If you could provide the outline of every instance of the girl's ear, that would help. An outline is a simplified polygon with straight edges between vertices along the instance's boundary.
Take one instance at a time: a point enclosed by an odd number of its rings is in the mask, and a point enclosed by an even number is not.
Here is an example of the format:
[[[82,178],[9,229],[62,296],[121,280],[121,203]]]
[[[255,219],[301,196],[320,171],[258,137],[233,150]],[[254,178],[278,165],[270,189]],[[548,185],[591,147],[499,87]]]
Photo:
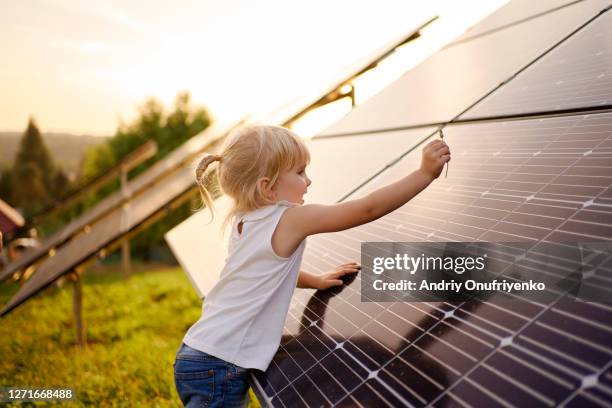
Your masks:
[[[276,193],[275,192],[271,185],[271,180],[267,177],[263,177],[258,180],[258,182],[260,190],[264,196],[264,198],[272,202],[275,198]]]

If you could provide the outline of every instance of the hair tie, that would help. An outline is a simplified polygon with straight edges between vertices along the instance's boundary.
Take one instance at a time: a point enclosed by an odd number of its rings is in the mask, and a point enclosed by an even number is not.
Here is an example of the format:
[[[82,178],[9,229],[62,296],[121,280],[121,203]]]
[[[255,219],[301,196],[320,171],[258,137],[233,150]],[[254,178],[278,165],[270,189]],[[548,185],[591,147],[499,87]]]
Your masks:
[[[201,160],[196,170],[196,179],[197,179],[199,183],[202,176],[207,168],[212,162],[217,161],[221,162],[223,156],[219,155],[211,154],[206,154]]]

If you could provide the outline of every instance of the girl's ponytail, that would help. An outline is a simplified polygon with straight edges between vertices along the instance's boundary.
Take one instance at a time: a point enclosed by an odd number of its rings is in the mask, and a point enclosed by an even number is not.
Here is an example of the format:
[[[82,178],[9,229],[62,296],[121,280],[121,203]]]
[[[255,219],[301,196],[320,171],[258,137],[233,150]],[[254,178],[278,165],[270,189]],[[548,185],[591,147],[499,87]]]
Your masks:
[[[220,155],[209,154],[205,154],[201,159],[195,171],[196,175],[196,179],[204,205],[209,208],[212,217],[211,222],[214,218],[214,208],[213,199],[208,191],[206,187],[206,171],[211,163],[217,161],[221,162],[222,158]]]

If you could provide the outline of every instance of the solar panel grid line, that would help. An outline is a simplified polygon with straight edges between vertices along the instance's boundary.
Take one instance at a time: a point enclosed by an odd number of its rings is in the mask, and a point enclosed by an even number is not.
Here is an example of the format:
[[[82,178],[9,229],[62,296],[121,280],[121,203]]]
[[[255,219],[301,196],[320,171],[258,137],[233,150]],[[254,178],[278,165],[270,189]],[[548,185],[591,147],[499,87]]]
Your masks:
[[[352,326],[349,331],[352,333],[359,329],[361,326],[355,325],[352,321],[345,319],[342,315],[335,313],[337,312],[327,311],[330,313],[334,313],[334,316],[341,319],[343,324],[346,326]],[[317,315],[316,311],[311,309],[308,304],[304,304],[299,299],[298,301],[304,308],[304,310],[307,310],[312,314],[318,318],[315,320],[311,320],[310,323],[317,322],[321,317]],[[341,337],[343,329],[336,329],[330,321],[325,323],[326,327],[333,329]],[[380,309],[375,315],[369,317],[374,318],[382,312]],[[324,302],[318,301],[322,304]]]
[[[575,405],[575,406],[584,407],[589,405],[587,404],[594,404],[593,407],[597,407],[606,406],[606,401],[601,399],[596,396],[592,394],[591,390],[587,390],[587,392],[582,392],[576,396],[578,397],[582,397],[586,398],[586,402],[584,399],[580,400],[579,405]]]
[[[582,364],[584,364],[584,363],[577,360],[574,360]],[[530,341],[531,341],[531,340],[530,339]]]
[[[534,370],[539,370],[539,373],[545,378],[549,378],[557,381],[564,385],[567,390],[570,391],[576,387],[584,377],[584,374],[560,364],[544,355],[535,352],[517,343],[514,343],[500,349],[501,354],[508,356],[511,358],[520,360],[523,364],[535,367]],[[526,360],[526,356],[532,358],[534,362],[537,361],[546,366],[548,371],[539,368]],[[524,354],[525,358],[520,359],[511,352]],[[552,367],[557,370],[556,375],[551,375]],[[565,375],[567,379],[565,380],[560,379],[560,375]]]
[[[490,326],[492,326],[496,329],[500,331],[499,335],[494,332],[494,330],[483,328],[478,329],[484,331],[489,335],[495,338],[501,344],[505,338],[511,337],[514,332],[513,329],[503,325],[484,316],[477,314],[473,313],[470,311],[463,309],[464,303],[463,305],[458,306],[454,314],[458,320],[461,320],[463,324],[470,321],[466,318],[459,317],[464,314],[471,320],[479,320],[483,321],[479,324],[485,323]]]
[[[468,118],[459,117],[448,121],[430,122],[411,125],[384,128],[370,129],[362,131],[353,131],[345,133],[336,133],[323,136],[316,136],[312,139],[327,139],[347,137],[362,136],[377,134],[424,129],[434,127],[438,129],[433,133],[438,133],[439,129],[451,125],[468,125],[478,123],[489,123],[519,121],[527,119],[540,119],[561,118],[570,116],[608,113],[612,112],[612,104],[600,106],[565,109],[551,110],[492,116]],[[414,149],[419,146],[413,146]],[[408,150],[405,154],[410,153]]]
[[[570,339],[583,344],[592,348],[594,348],[607,354],[611,354],[612,352],[610,348],[599,345],[594,342],[585,339],[581,337],[558,329],[552,326],[539,321],[535,321],[534,324],[541,327],[545,328],[547,330],[566,337],[570,338]]]
[[[601,325],[597,325],[586,319],[578,319],[570,315],[566,315],[566,317],[558,315],[554,309],[548,312],[548,316],[537,323],[538,324],[551,326],[550,330],[555,330],[559,333],[580,338],[584,336],[588,329],[589,339],[584,339],[585,342],[592,343],[594,347],[599,347],[603,350],[609,353],[612,353],[612,348],[607,345],[607,340],[609,340],[608,333],[610,329],[604,329]],[[577,330],[577,334],[572,334],[569,329],[574,327],[573,326],[584,330]],[[556,325],[558,327],[553,327],[552,325]]]
[[[562,401],[560,405],[564,406],[573,399],[580,394],[587,396],[587,398],[592,399],[597,403],[601,404],[601,406],[605,406],[609,403],[596,397],[589,394],[584,395],[584,390],[585,388],[583,384],[583,386],[576,388],[572,393],[568,395],[566,399]],[[593,375],[595,378],[599,378],[605,370],[612,366],[612,362],[609,362],[606,367],[602,368],[600,371]],[[610,389],[609,396],[612,396],[612,389]],[[602,384],[597,384],[600,385]]]
[[[489,231],[491,229],[482,228],[475,226],[457,223],[457,222],[444,221],[440,221],[440,223],[445,223],[445,227],[452,224],[457,225],[461,225],[464,230],[468,228],[481,230],[485,231]],[[462,237],[466,241],[476,241],[475,237],[471,236],[463,235],[456,233],[454,235]],[[514,236],[515,238],[534,239],[532,238],[528,237],[517,234],[507,234]],[[416,227],[422,227],[421,225],[404,222],[402,225],[410,225]],[[412,238],[423,238],[413,234]],[[429,235],[424,238],[431,238],[433,235],[429,236]],[[408,235],[408,238],[410,238],[409,234],[404,234],[404,236]],[[387,231],[391,232],[394,231],[390,229]],[[409,208],[414,208],[413,206]],[[406,230],[404,227],[404,231]]]
[[[513,372],[512,377],[506,374],[502,376],[504,381],[511,382],[517,382],[514,384],[520,388],[516,383],[523,385],[523,391],[529,390],[536,386],[541,390],[546,390],[537,394],[542,395],[551,400],[559,400],[564,397],[575,388],[575,384],[569,387],[565,387],[554,381],[552,377],[546,374],[541,375],[535,371],[528,369],[524,365],[516,364],[513,360],[506,358],[504,353],[498,353],[490,359],[485,368],[481,369],[478,373],[480,376],[490,368],[501,372]],[[472,379],[478,379],[476,376]]]
[[[333,333],[338,337],[342,337],[342,331],[347,332],[346,326],[349,322],[345,320],[341,322],[333,322],[336,323],[340,323],[344,324],[343,328],[338,327],[338,329],[334,324],[327,322],[324,328],[333,332],[328,334],[326,331],[321,331],[328,339],[333,341],[337,346],[338,342],[334,338]],[[352,333],[360,328],[353,325],[353,327],[350,327],[348,333]],[[317,320],[312,320],[308,324],[316,325]],[[308,311],[303,312],[308,314]],[[311,310],[310,313],[314,313]]]
[[[514,355],[508,352],[505,348],[501,348],[500,353],[506,357],[513,360],[517,363],[523,366],[527,367],[531,370],[536,372],[542,377],[547,378],[568,390],[572,390],[574,388],[573,384],[565,380],[558,375],[551,373],[551,371],[546,371],[527,360]],[[576,379],[581,378],[581,377],[574,373]]]
[[[597,366],[587,362],[575,358],[571,355],[563,353],[552,347],[540,341],[525,335],[524,335],[517,339],[517,341],[528,343],[533,346],[533,348],[539,352],[545,352],[554,355],[558,358],[565,360],[564,363],[568,365],[573,364],[574,366],[574,370],[578,370],[580,369],[584,372],[583,376],[589,374],[597,370]]]
[[[551,406],[547,403],[541,401],[542,396],[535,398],[532,393],[526,392],[529,388],[517,381],[509,381],[505,376],[497,376],[492,370],[488,370],[484,364],[475,370],[471,377],[467,377],[462,381],[469,381],[473,384],[478,384],[481,391],[483,390],[490,395],[495,394],[500,400],[504,401],[512,406],[527,406],[531,407],[540,406]],[[492,387],[493,384],[499,384],[500,382],[501,387],[497,388]]]
[[[440,407],[459,406],[461,406],[467,408],[472,408],[474,407],[466,402],[466,401],[450,392],[446,395],[444,399],[440,401]]]
[[[446,220],[446,226],[453,225],[460,226],[464,231],[468,229],[477,230],[488,231],[492,229],[493,228],[483,228],[481,227],[464,224],[459,223],[448,220],[447,222]],[[533,237],[521,236],[523,235],[515,234],[510,234],[517,238],[523,238],[527,240],[531,239],[535,239]],[[474,237],[468,236],[464,236],[468,241],[475,240]],[[514,223],[514,224],[523,226],[527,227],[527,225],[522,224],[518,223]],[[544,229],[543,227],[531,227],[534,228],[539,228]]]
[[[495,343],[500,343],[505,338],[486,328],[478,325],[468,320],[463,318],[458,313],[454,313],[452,318],[448,318],[444,323],[458,330],[460,326],[463,327],[463,332],[469,333],[468,330],[473,331],[469,335],[481,343],[489,347],[493,347]],[[506,334],[510,333],[507,329],[493,322],[483,319],[487,324],[496,326],[501,330],[507,333]]]
[[[572,336],[570,331],[574,325],[580,330],[575,330],[580,333],[575,336],[580,337],[585,335],[583,334],[588,332],[589,338],[584,341],[589,341],[602,347],[610,352],[610,347],[608,347],[607,342],[609,339],[609,329],[604,329],[599,325],[595,325],[590,321],[577,319],[573,317],[565,318],[562,316],[555,315],[554,310],[548,313],[547,321],[543,322],[537,322],[543,324],[556,325],[555,330],[560,330],[568,334],[568,336]]]
[[[312,383],[311,387],[313,386],[326,401],[327,403],[331,404],[331,403],[325,396],[321,391],[321,389],[314,383],[313,383],[307,375],[307,371],[312,367],[307,367],[309,368],[304,369],[303,374],[299,375],[298,378],[306,378],[308,382]],[[288,357],[292,359],[295,364],[299,366],[298,362],[294,360],[292,355],[291,353],[287,353]],[[293,385],[295,389],[295,384],[296,381],[294,380],[292,385]],[[295,341],[299,343],[299,340],[296,339]],[[314,356],[311,355],[311,356],[314,360]],[[309,353],[308,349],[305,351]],[[303,345],[299,344],[303,347]]]
[[[549,406],[554,406],[555,402],[550,398],[525,384],[524,383],[505,374],[505,373],[486,363],[483,363],[483,367],[487,370],[491,372],[501,378],[535,398],[541,402]]]
[[[557,306],[555,309],[558,313],[561,313],[588,321],[595,325],[606,327],[603,323],[610,312],[612,312],[612,307],[603,303],[587,302],[575,302],[571,305],[575,308],[567,310],[562,307]],[[588,314],[589,318],[583,317]],[[577,309],[582,306],[584,309]],[[579,312],[583,314],[577,314]]]
[[[326,368],[324,364],[319,364],[309,371],[308,377],[313,381],[313,377],[316,378],[321,385],[323,394],[327,395],[332,407],[339,399],[344,394],[348,394],[348,390],[345,385],[345,382],[343,378],[334,377],[333,373]],[[351,370],[351,368],[347,366],[347,370]]]
[[[285,387],[278,391],[272,398],[272,399],[277,398],[283,398],[279,396],[293,385],[290,384],[294,384],[301,379],[307,378],[309,382],[310,380],[311,382],[310,378],[306,373],[306,371],[304,371],[296,378],[298,379],[294,379],[292,383],[288,383]],[[318,390],[320,393],[325,395],[319,387]],[[314,368],[315,366],[311,367]]]

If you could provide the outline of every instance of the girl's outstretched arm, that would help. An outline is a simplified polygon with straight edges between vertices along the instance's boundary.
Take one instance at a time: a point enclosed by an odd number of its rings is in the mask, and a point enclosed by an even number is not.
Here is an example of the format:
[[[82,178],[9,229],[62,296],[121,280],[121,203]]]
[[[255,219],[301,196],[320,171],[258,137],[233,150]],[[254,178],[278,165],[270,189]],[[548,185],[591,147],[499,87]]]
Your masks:
[[[293,207],[286,211],[287,223],[295,238],[299,241],[307,236],[320,233],[340,231],[361,225],[375,220],[402,206],[424,189],[435,179],[439,176],[445,163],[450,161],[450,150],[444,141],[437,139],[427,144],[423,149],[421,165],[419,169],[393,183],[374,191],[362,198],[331,205],[311,204]]]

